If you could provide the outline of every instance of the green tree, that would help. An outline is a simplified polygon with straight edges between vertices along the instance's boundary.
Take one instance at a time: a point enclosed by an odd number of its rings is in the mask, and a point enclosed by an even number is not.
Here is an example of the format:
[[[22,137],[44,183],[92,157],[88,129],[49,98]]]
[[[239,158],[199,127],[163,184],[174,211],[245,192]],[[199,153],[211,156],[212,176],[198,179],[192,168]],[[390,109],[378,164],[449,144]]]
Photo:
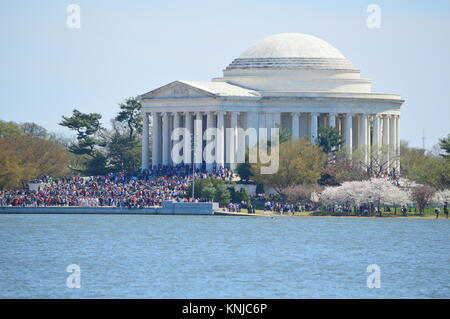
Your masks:
[[[214,201],[218,202],[220,206],[224,206],[229,204],[231,200],[230,192],[224,184],[222,181],[221,183],[217,183],[217,184],[215,187],[215,192]]]
[[[105,138],[101,134],[104,130],[100,124],[101,115],[97,113],[83,113],[75,109],[74,108],[72,116],[68,117],[62,116],[63,119],[60,125],[73,130],[77,132],[76,142],[69,144],[68,151],[76,155],[82,156],[85,168],[79,170],[85,174],[94,175],[100,175],[107,171],[106,165],[107,163],[106,158],[99,148],[106,146]],[[101,167],[102,162],[105,166]]]
[[[116,117],[115,120],[119,122],[126,123],[128,129],[129,139],[132,141],[134,134],[139,134],[142,132],[143,118],[141,114],[141,107],[142,107],[140,102],[134,98],[128,98],[124,102],[119,104],[120,110],[121,110]]]
[[[139,169],[141,165],[141,137],[143,121],[143,118],[141,114],[141,103],[134,98],[127,98],[124,102],[119,104],[120,110],[117,116],[112,121],[113,127],[107,144],[109,163],[113,171],[133,172]]]
[[[24,122],[26,123],[19,124],[23,133],[24,134],[29,136],[36,137],[43,139],[49,139],[50,135],[48,131],[43,127],[33,122]]]
[[[325,155],[322,151],[321,147],[308,141],[307,139],[302,138],[297,140],[290,140],[279,145],[271,148],[271,152],[279,152],[279,159],[278,172],[271,174],[263,174],[261,170],[262,165],[260,161],[252,165],[251,171],[253,175],[253,180],[257,183],[263,184],[266,190],[274,188],[277,193],[281,194],[282,190],[288,186],[300,184],[315,184],[319,180],[324,169],[325,159]]]
[[[18,164],[19,160],[15,154],[8,151],[2,150],[0,153],[0,189],[14,188],[19,186],[23,173],[22,167]]]
[[[240,179],[245,182],[248,182],[252,176],[251,169],[251,165],[249,162],[249,155],[250,151],[249,148],[247,148],[245,154],[245,162],[241,163],[238,163],[236,166],[235,172],[239,175]]]
[[[244,187],[243,187],[239,190],[240,198],[240,202],[245,201],[246,203],[250,203],[251,198],[249,193],[247,189]]]
[[[410,177],[414,169],[414,167],[421,164],[421,162],[426,161],[428,158],[426,154],[424,149],[420,148],[410,147],[408,142],[402,140],[400,147],[400,154],[401,152],[400,161],[401,173],[403,176]]]
[[[216,190],[213,184],[211,183],[207,183],[202,189],[201,191],[202,197],[209,201],[213,200],[214,197],[216,193]]]
[[[209,179],[205,179],[195,180],[195,187],[194,194],[195,198],[204,198],[209,200],[213,200],[217,202],[222,206],[228,204],[230,201],[230,193],[222,180],[217,179],[213,179],[207,178]],[[187,191],[186,196],[189,199],[192,195],[192,184],[190,184]]]
[[[420,184],[427,185],[439,190],[442,190],[450,187],[450,157],[444,154],[439,155],[439,151],[433,152],[427,152],[423,149],[419,148],[410,147],[407,142],[401,142],[401,155],[400,159],[402,175]],[[445,139],[441,139],[440,147],[445,150]]]
[[[447,158],[437,157],[439,156],[428,155],[425,159],[415,165],[411,170],[408,177],[412,180],[418,183],[427,185],[437,189],[442,190],[450,187],[450,160]]]
[[[334,152],[336,151],[343,145],[344,141],[340,133],[336,128],[330,127],[321,127],[319,130],[319,134],[317,142],[318,142],[318,145],[322,147],[324,152],[327,153]]]
[[[243,163],[238,163],[236,167],[236,172],[239,176],[241,179],[241,180],[246,182],[249,181],[252,175],[251,170],[251,164],[247,161]]]
[[[19,124],[16,123],[11,121],[9,122],[1,120],[0,121],[0,138],[15,136],[23,134],[23,132]]]
[[[450,157],[450,132],[446,137],[439,140],[439,145],[440,147],[446,154],[441,155],[444,157]]]
[[[89,176],[98,175],[104,175],[108,173],[109,171],[107,163],[108,163],[107,158],[103,153],[99,152],[95,152],[95,154],[86,162],[84,172],[86,174]]]
[[[2,156],[0,163],[0,179],[5,180],[1,183],[6,187],[12,187],[25,186],[29,180],[45,175],[58,177],[64,175],[67,171],[68,162],[69,158],[67,152],[59,145],[51,141],[25,135],[19,135],[6,138],[0,138],[0,148]],[[6,181],[8,178],[10,181]]]
[[[141,165],[141,139],[136,135],[134,135],[130,138],[128,127],[119,122],[112,120],[112,128],[107,140],[107,151],[109,164],[112,170],[118,172],[124,172],[131,173],[137,171]]]
[[[63,121],[58,124],[68,128],[77,132],[77,143],[71,144],[69,147],[69,151],[78,155],[84,155],[84,154],[95,157],[96,147],[105,145],[104,141],[98,137],[101,130],[103,129],[100,123],[101,115],[97,113],[83,113],[75,109],[74,108],[72,117],[67,117],[63,116]]]

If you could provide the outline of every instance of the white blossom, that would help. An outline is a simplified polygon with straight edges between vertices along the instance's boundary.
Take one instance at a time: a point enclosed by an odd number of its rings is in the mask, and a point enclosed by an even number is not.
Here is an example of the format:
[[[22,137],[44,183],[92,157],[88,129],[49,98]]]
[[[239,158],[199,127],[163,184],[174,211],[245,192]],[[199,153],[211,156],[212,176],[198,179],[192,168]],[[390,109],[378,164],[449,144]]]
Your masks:
[[[450,189],[446,189],[441,191],[436,192],[434,196],[433,195],[432,203],[437,204],[444,204],[445,202],[450,203]]]
[[[320,194],[320,199],[322,203],[327,205],[332,204],[349,204],[359,205],[363,203],[367,203],[397,205],[405,205],[411,202],[409,193],[397,186],[393,185],[389,180],[383,179],[373,179],[366,181],[360,181],[344,182],[341,186],[335,187],[326,187]]]

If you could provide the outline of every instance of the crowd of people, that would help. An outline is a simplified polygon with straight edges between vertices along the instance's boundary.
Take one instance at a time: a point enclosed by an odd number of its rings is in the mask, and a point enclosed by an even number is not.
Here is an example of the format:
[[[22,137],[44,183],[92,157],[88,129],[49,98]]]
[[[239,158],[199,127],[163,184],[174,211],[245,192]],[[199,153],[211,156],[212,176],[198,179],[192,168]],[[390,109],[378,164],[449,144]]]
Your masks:
[[[187,195],[188,187],[192,183],[193,173],[191,167],[180,165],[175,167],[163,166],[136,172],[134,174],[112,173],[102,176],[82,177],[78,176],[55,179],[51,177],[45,177],[33,182],[39,185],[36,189],[0,190],[0,206],[96,206],[131,207],[135,208],[155,206],[159,206],[164,200],[187,201],[192,200]],[[208,178],[221,179],[225,181],[233,180],[233,173],[228,168],[218,168],[209,173],[199,169],[194,169],[194,176],[195,180]],[[204,201],[200,197],[195,201]]]
[[[226,182],[232,181],[236,177],[230,169],[219,167],[210,172],[197,168],[192,171],[192,167],[183,165],[176,166],[159,166],[154,168],[138,171],[132,174],[116,173],[111,173],[104,176],[97,176],[83,177],[79,176],[56,178],[45,176],[38,180],[30,181],[35,185],[39,185],[35,188],[30,188],[6,190],[0,190],[0,206],[64,206],[99,207],[121,207],[138,208],[160,206],[165,200],[184,201],[192,201],[191,197],[187,193],[194,177],[196,180],[209,178],[222,180]],[[232,212],[240,212],[244,208],[250,213],[256,213],[256,208],[252,202],[259,202],[261,206],[264,205],[264,213],[294,214],[298,212],[305,212],[317,210],[317,206],[312,203],[288,203],[274,197],[261,193],[255,196],[250,202],[230,203],[223,209]],[[352,207],[334,207],[333,211],[342,212],[351,211]],[[200,198],[195,198],[196,203],[207,200]]]
[[[272,201],[269,200],[264,203],[264,213],[272,212],[276,212],[282,214],[293,214],[299,212],[305,212],[312,211],[319,208],[311,203],[298,203],[292,204],[280,202]]]

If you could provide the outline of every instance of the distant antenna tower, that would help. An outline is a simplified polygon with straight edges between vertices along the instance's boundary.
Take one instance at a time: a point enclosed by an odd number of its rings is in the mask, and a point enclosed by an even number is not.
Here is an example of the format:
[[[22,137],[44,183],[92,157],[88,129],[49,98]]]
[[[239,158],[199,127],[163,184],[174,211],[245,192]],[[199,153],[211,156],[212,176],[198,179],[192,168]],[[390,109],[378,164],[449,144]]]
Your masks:
[[[426,141],[425,133],[425,129],[423,129],[422,144],[423,149],[425,150],[425,139]]]

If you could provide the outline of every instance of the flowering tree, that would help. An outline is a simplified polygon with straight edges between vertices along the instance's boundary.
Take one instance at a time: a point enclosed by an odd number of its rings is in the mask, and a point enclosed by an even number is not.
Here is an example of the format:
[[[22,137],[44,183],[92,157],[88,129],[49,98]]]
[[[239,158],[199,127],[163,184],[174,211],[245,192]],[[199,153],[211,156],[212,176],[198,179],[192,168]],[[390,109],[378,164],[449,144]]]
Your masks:
[[[341,186],[335,187],[328,187],[320,193],[320,199],[322,203],[326,205],[335,204],[352,204],[358,206],[364,203],[375,203],[378,207],[379,212],[381,204],[404,205],[410,203],[409,194],[405,191],[396,186],[392,185],[390,181],[385,179],[373,179],[368,181],[362,181],[344,182]]]
[[[309,185],[305,185],[299,184],[301,185],[295,185],[287,187],[282,190],[282,194],[287,200],[288,201],[292,203],[304,201],[309,201],[307,202],[313,201],[314,203],[314,197],[313,195],[317,193],[321,190],[320,186],[313,184]]]
[[[450,203],[450,189],[446,189],[441,191],[435,193],[435,194],[432,199],[432,202],[436,204],[439,204]]]
[[[320,200],[324,205],[339,204],[343,201],[340,195],[343,192],[340,192],[339,187],[327,187],[318,195],[320,196]]]
[[[363,197],[363,193],[362,190],[366,181],[356,181],[352,182],[344,182],[341,186],[335,187],[328,187],[320,193],[320,201],[324,204],[349,204],[349,203],[357,205],[360,204]]]
[[[434,188],[426,185],[421,185],[413,188],[411,194],[412,199],[416,202],[419,207],[420,211],[423,213],[425,208],[431,201],[436,192]]]

